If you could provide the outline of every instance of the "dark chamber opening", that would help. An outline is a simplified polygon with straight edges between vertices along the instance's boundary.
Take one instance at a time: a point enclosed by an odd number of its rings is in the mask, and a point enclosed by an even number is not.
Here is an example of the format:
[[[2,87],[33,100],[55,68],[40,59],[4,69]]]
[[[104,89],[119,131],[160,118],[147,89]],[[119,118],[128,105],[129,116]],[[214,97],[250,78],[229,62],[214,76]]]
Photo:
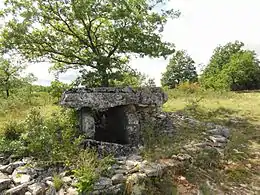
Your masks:
[[[97,113],[95,119],[95,134],[94,139],[98,141],[102,141],[107,142],[122,144],[129,144],[128,134],[127,129],[127,120],[125,112],[124,107],[120,106],[118,107],[109,108],[107,111]]]

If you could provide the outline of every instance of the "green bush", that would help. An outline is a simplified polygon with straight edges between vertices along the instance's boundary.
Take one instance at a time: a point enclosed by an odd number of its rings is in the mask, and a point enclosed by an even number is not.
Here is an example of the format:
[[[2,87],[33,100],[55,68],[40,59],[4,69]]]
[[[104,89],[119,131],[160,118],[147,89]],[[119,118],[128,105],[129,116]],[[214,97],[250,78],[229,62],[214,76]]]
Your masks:
[[[61,177],[60,175],[55,174],[53,177],[53,184],[56,191],[59,191],[63,185],[64,183],[64,182]]]
[[[32,109],[28,115],[25,120],[20,122],[19,126],[15,123],[7,123],[4,129],[4,136],[1,142],[8,146],[0,148],[0,152],[10,153],[16,151],[20,155],[27,155],[32,156],[40,160],[53,162],[60,161],[64,162],[68,160],[73,156],[71,155],[77,155],[79,148],[78,146],[80,142],[81,138],[76,130],[75,126],[76,124],[75,115],[73,111],[68,109],[63,109],[59,111],[55,111],[50,117],[43,117],[38,109]],[[19,148],[15,147],[14,143],[19,143]],[[14,146],[8,148],[12,143]]]
[[[201,89],[199,83],[195,82],[197,83],[184,82],[182,83],[181,83],[177,86],[177,90],[178,89],[187,93],[192,93],[199,92]]]
[[[75,168],[73,171],[75,176],[78,180],[78,182],[76,185],[77,188],[79,192],[84,193],[86,193],[92,190],[94,182],[98,179],[98,175],[96,171],[96,167],[98,167],[98,159],[96,153],[95,153],[91,151],[85,151],[80,153],[78,158],[77,161],[78,162],[75,162],[76,167]]]
[[[10,121],[5,124],[3,129],[2,130],[3,135],[6,139],[11,140],[15,140],[19,139],[20,136],[22,132],[22,130],[19,123],[16,121]]]

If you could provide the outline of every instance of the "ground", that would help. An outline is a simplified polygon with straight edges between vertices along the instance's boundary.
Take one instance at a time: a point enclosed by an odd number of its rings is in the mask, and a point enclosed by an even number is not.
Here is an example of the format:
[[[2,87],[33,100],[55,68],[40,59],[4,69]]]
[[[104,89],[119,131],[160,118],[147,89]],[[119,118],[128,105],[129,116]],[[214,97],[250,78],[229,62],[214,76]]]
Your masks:
[[[169,97],[169,101],[164,106],[164,111],[181,111],[195,118],[203,121],[212,122],[226,126],[231,129],[231,136],[230,141],[225,149],[224,156],[225,161],[221,164],[224,166],[211,172],[204,172],[207,178],[206,181],[214,180],[212,182],[217,184],[219,189],[222,191],[228,190],[231,194],[249,194],[260,193],[259,189],[260,185],[260,158],[260,94],[258,91],[252,92],[244,91],[246,92],[210,92],[206,91],[204,92],[186,93],[178,91],[168,91]],[[196,139],[193,133],[188,134],[184,133],[185,140],[189,137]],[[205,188],[204,184],[196,187]],[[205,158],[203,162],[207,162]],[[215,175],[219,172],[219,176]]]
[[[164,106],[164,111],[171,112],[177,111],[201,121],[212,122],[226,126],[231,129],[231,138],[221,158],[214,153],[203,151],[192,156],[192,162],[182,164],[170,170],[166,178],[158,181],[150,181],[151,189],[159,193],[156,194],[164,194],[161,190],[172,188],[171,192],[181,194],[196,194],[198,189],[204,194],[255,194],[260,193],[260,116],[260,92],[223,92],[197,91],[193,92],[185,90],[166,90],[170,99]],[[178,131],[174,140],[159,140],[158,148],[151,150],[145,151],[144,154],[149,160],[157,160],[166,161],[171,157],[180,153],[183,145],[203,139],[203,127],[186,127]],[[5,122],[24,119],[29,110],[32,106],[30,105],[12,108],[12,106],[5,107],[5,104],[0,104],[1,109],[0,114],[0,129],[3,127]],[[48,117],[54,110],[61,109],[56,105],[48,98],[46,93],[37,104],[43,115]],[[163,153],[163,147],[167,148],[167,152]]]

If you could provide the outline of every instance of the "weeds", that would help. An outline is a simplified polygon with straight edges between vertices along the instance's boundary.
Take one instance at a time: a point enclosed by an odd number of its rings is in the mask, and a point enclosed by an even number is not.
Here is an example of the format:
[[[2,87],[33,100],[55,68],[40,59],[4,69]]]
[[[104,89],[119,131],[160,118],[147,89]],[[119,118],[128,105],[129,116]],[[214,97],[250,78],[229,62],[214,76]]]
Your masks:
[[[56,191],[59,191],[63,185],[64,183],[62,179],[62,177],[57,174],[56,173],[53,177],[53,184]]]

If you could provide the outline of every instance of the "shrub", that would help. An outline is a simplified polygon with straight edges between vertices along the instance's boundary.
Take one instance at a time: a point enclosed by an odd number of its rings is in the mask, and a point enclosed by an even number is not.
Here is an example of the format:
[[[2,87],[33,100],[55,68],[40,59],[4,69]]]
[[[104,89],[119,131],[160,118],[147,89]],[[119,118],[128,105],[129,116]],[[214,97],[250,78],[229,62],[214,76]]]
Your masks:
[[[96,171],[96,167],[98,167],[98,161],[96,153],[95,153],[92,151],[84,151],[79,154],[79,156],[76,163],[75,161],[76,168],[73,171],[75,176],[78,180],[78,182],[76,185],[78,191],[82,193],[86,193],[92,190],[94,182],[98,179],[98,175]]]
[[[64,183],[61,177],[62,176],[60,176],[56,174],[53,176],[53,184],[56,191],[59,191],[63,185]]]
[[[182,82],[184,83],[180,83],[177,87],[177,89],[178,89],[187,93],[192,93],[199,92],[201,89],[199,83],[194,83],[186,82]]]
[[[5,124],[3,130],[2,128],[3,135],[6,139],[11,140],[15,140],[19,139],[20,136],[22,132],[22,130],[19,123],[16,121],[10,121]]]
[[[1,142],[6,144],[7,146],[0,148],[0,152],[10,153],[15,152],[20,155],[29,155],[34,157],[40,160],[47,161],[55,162],[60,161],[64,162],[68,160],[73,156],[77,155],[79,148],[78,146],[81,140],[81,136],[79,136],[77,131],[75,127],[76,123],[75,116],[74,112],[68,109],[63,109],[55,112],[48,118],[41,115],[39,109],[32,109],[28,115],[25,120],[19,123],[19,128],[16,123],[7,123],[5,127],[4,136]],[[19,144],[20,149],[14,146]],[[13,144],[13,147],[7,147]]]

